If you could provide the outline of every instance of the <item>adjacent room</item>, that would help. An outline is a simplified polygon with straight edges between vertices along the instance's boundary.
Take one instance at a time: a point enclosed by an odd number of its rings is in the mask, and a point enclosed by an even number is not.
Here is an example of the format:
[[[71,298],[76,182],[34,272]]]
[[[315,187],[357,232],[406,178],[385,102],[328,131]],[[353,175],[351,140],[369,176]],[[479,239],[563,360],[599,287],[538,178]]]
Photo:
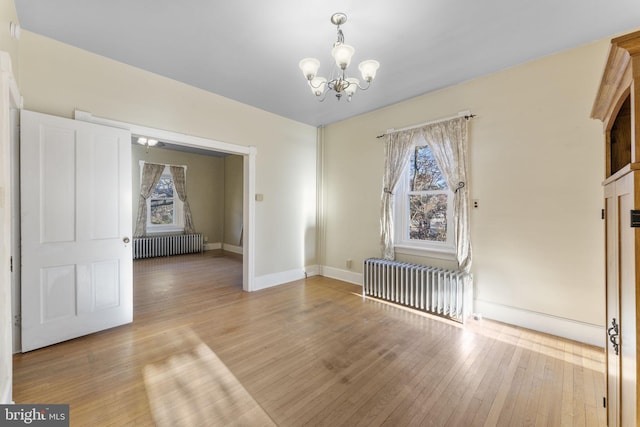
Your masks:
[[[73,425],[342,425],[391,426],[634,425],[640,422],[636,343],[638,311],[635,246],[640,206],[635,188],[640,149],[640,4],[634,1],[515,4],[504,0],[476,2],[339,2],[308,4],[286,0],[270,3],[196,1],[190,4],[20,0],[0,0],[0,222],[3,228],[0,260],[0,404],[16,410],[56,404]]]

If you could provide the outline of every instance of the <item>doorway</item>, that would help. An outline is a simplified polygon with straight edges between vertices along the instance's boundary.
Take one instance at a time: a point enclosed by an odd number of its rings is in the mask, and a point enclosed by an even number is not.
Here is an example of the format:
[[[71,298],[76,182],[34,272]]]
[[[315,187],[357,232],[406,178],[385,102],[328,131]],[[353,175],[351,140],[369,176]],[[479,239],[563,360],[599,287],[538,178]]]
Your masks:
[[[243,272],[243,291],[255,291],[255,260],[254,256],[255,246],[254,230],[255,222],[255,201],[253,196],[255,192],[255,160],[257,152],[256,148],[252,146],[242,146],[204,138],[117,121],[95,117],[90,113],[76,110],[74,119],[88,122],[126,129],[130,131],[132,135],[141,135],[158,140],[175,147],[179,147],[184,150],[218,152],[242,156],[243,161],[242,244]]]
[[[243,225],[243,157],[239,155],[176,145],[141,135],[132,135],[132,189],[133,221],[147,223],[134,225],[138,233],[144,233],[146,238],[134,241],[134,259],[206,251],[223,251],[234,255],[236,259],[241,259],[243,251],[242,237]],[[143,171],[146,164],[161,165],[165,167],[147,201],[146,222],[140,217],[139,194],[143,179]],[[185,212],[186,206],[179,196],[170,167],[181,168],[187,195],[189,213]]]
[[[256,151],[255,147],[239,146],[202,138],[109,120],[97,118],[88,113],[76,111],[75,121],[91,123],[127,130],[133,135],[144,135],[168,142],[176,146],[183,147],[193,150],[219,152],[241,156],[243,181],[242,186],[242,248],[242,287],[244,291],[254,291],[254,244],[253,229],[255,221],[255,202],[252,196],[255,192],[255,161]],[[19,320],[21,312],[21,304],[20,300],[21,290],[20,284],[14,280],[11,302],[12,308],[12,316]],[[14,352],[22,351],[20,323],[16,321],[13,328],[13,342]],[[13,243],[14,253],[19,254],[19,250],[14,249],[20,245],[19,233],[14,233],[16,238]],[[15,124],[12,120],[12,129],[18,126],[18,113],[16,109]],[[15,150],[14,161],[19,165],[18,151]],[[18,147],[18,132],[15,132],[15,146]],[[20,223],[12,225],[14,230],[20,230]],[[19,191],[13,191],[14,196],[19,197]],[[18,206],[18,202],[13,202],[13,206]],[[18,220],[21,215],[14,215]]]

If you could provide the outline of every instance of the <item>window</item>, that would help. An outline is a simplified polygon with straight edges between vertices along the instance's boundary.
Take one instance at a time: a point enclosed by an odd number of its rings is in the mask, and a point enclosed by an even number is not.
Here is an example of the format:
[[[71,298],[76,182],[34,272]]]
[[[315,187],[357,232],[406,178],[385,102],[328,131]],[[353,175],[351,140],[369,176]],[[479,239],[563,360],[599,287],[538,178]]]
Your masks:
[[[174,185],[173,178],[168,167],[166,167],[156,186],[147,200],[147,232],[182,232],[184,228],[183,205],[178,196]]]
[[[428,146],[416,146],[411,156],[406,172],[396,191],[396,251],[401,253],[416,254],[424,254],[425,251],[432,252],[431,256],[443,255],[448,258],[454,255],[453,194],[450,190]]]

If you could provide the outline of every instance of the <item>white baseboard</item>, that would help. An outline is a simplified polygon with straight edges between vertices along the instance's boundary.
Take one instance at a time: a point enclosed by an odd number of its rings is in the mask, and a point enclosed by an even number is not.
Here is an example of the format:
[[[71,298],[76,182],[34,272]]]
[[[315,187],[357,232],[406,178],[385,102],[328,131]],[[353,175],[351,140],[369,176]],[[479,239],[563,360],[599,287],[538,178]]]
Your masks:
[[[221,248],[225,251],[234,253],[242,255],[243,253],[243,247],[239,246],[237,246],[225,243],[222,243]]]
[[[475,299],[475,312],[487,318],[522,327],[558,336],[599,347],[605,347],[604,327],[574,320],[503,305]],[[320,274],[326,277],[340,280],[362,286],[363,282],[363,274],[327,266],[320,266]]]
[[[599,347],[605,347],[605,335],[604,326],[600,326],[578,321],[513,307],[480,300],[475,300],[475,312],[481,314],[483,317],[518,326],[558,336]]]
[[[280,285],[305,278],[305,271],[302,269],[295,269],[287,271],[260,276],[256,276],[254,282],[253,291],[261,290],[264,289]]]
[[[217,250],[221,249],[226,251],[238,254],[243,254],[243,249],[241,246],[237,246],[219,242],[215,242],[217,243],[205,243],[204,247],[204,251]]]
[[[319,265],[312,265],[310,266],[305,266],[305,272],[307,277],[315,276],[323,274],[322,273],[322,267]]]
[[[320,275],[327,277],[343,281],[362,286],[363,284],[363,274],[341,269],[326,266],[322,266]]]
[[[317,265],[304,266],[304,269],[296,269],[288,271],[259,276],[255,278],[254,290],[259,290],[280,285],[309,277],[320,275],[360,285],[362,285],[363,275],[343,270]]]
[[[205,243],[204,246],[204,250],[206,251],[222,249],[222,244],[220,243]]]

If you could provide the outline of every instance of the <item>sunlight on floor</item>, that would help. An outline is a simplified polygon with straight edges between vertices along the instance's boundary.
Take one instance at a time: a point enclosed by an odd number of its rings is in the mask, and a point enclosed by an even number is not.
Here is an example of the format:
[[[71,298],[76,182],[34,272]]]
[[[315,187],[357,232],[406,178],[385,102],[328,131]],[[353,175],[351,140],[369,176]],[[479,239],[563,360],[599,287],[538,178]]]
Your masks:
[[[366,296],[363,301],[369,301],[397,308],[403,311],[431,319],[461,329],[470,334],[468,336],[472,341],[472,334],[478,334],[528,350],[537,352],[572,364],[578,367],[591,369],[597,372],[604,372],[604,350],[594,347],[580,350],[579,355],[574,352],[575,348],[571,340],[561,341],[551,339],[545,334],[493,321],[468,319],[464,325],[448,319],[383,300]],[[362,298],[362,293],[351,292],[352,295]],[[463,345],[467,346],[473,343],[463,340]]]
[[[603,373],[605,360],[603,349],[596,347],[585,347],[570,340],[559,340],[543,333],[487,320],[469,320],[466,325],[468,330],[512,345],[569,363],[579,368],[584,368]]]
[[[151,411],[157,426],[233,425],[276,426],[272,420],[213,351],[190,330],[186,330],[177,340],[188,342],[183,351],[170,357],[165,361],[144,366],[143,374]]]

